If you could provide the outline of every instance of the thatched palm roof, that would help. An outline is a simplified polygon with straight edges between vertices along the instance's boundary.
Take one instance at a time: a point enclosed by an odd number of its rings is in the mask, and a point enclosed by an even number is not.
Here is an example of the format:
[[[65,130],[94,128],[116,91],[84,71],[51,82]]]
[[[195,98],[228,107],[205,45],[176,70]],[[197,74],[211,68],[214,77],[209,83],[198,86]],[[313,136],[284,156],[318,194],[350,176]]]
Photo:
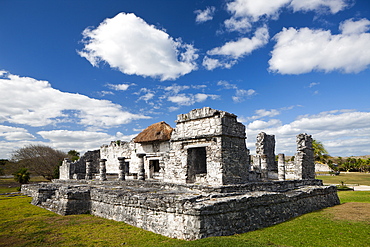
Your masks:
[[[172,127],[163,121],[151,125],[144,130],[140,133],[134,138],[134,142],[137,143],[151,142],[158,141],[166,141],[170,140],[173,129]]]

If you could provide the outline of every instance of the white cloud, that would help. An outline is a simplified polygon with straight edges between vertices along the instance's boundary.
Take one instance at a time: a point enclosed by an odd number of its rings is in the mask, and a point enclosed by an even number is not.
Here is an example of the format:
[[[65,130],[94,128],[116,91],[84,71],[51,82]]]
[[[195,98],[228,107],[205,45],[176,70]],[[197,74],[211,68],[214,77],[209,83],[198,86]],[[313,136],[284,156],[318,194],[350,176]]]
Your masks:
[[[256,120],[249,124],[248,125],[248,130],[262,130],[268,128],[279,126],[281,125],[281,121],[277,119],[272,119],[268,121]]]
[[[220,96],[219,95],[215,95],[200,93],[194,95],[196,103],[197,102],[202,102],[208,99],[209,98],[211,98],[213,100],[219,99]]]
[[[114,90],[121,91],[125,91],[129,88],[130,84],[107,84],[108,87]]]
[[[300,133],[308,133],[315,139],[322,142],[331,155],[346,156],[361,154],[368,154],[370,151],[370,112],[360,112],[348,110],[334,110],[336,111],[324,112],[314,115],[306,115],[301,117],[290,123],[282,125],[281,120],[273,119],[268,121],[256,120],[247,125],[247,131],[249,140],[253,140],[258,133],[262,131],[276,136],[276,146],[277,153],[283,152],[291,156],[296,150],[295,137]],[[249,147],[253,148],[254,143]]]
[[[252,119],[256,119],[266,117],[273,117],[279,115],[280,115],[281,112],[279,110],[275,109],[268,110],[264,109],[260,109],[255,111],[255,112],[257,115],[250,118]]]
[[[324,13],[328,10],[332,15],[347,8],[350,4],[350,0],[257,0],[235,0],[227,3],[226,7],[227,11],[231,14],[231,18],[227,19],[224,23],[227,30],[230,31],[246,32],[250,31],[253,23],[263,19],[278,19],[280,12],[285,8],[291,9],[295,12],[304,11],[302,12],[313,11],[319,13]]]
[[[251,96],[255,94],[256,94],[255,90],[251,89],[247,90],[243,89],[237,89],[234,97],[233,95],[232,98],[235,103],[239,103],[244,101],[246,98]]]
[[[237,85],[236,84],[232,84],[226,81],[220,80],[222,81],[218,81],[217,85],[222,87],[225,89],[231,89],[235,90],[235,94],[236,95],[232,96],[232,100],[236,103],[238,103],[242,102],[247,98],[256,94],[256,91],[252,89],[247,90],[243,89],[239,89]]]
[[[259,1],[251,0],[236,0],[227,4],[227,10],[231,13],[236,17],[247,17],[251,18],[251,21],[255,22],[259,20],[261,16],[274,17],[278,15],[280,9],[284,6],[291,2],[291,0],[257,0]]]
[[[344,35],[359,34],[367,32],[370,28],[370,20],[363,18],[363,19],[356,21],[353,20],[355,19],[349,19],[345,21],[340,24],[339,28]]]
[[[106,95],[114,95],[114,93],[110,91],[102,91],[98,92],[99,95],[103,97]]]
[[[336,14],[338,12],[343,10],[348,6],[350,1],[346,0],[303,0],[305,1],[299,0],[292,0],[291,4],[289,5],[293,8],[294,12],[303,11],[317,11],[317,12],[329,10],[332,14]]]
[[[370,41],[370,33],[358,32],[366,30],[369,23],[363,19],[358,22],[351,20],[344,21],[341,26],[342,34],[332,35],[330,31],[320,30],[312,30],[308,28],[294,29],[296,28],[285,28],[273,38],[277,41],[269,61],[269,70],[282,74],[297,74],[308,73],[315,70],[329,72],[336,70],[345,73],[356,73],[366,69],[370,64],[370,51],[368,48]]]
[[[314,82],[310,83],[308,87],[311,88],[320,84],[320,83],[319,83]]]
[[[195,61],[198,57],[196,50],[192,45],[185,44],[179,39],[175,40],[165,32],[147,23],[142,19],[133,14],[119,13],[114,18],[104,20],[96,29],[88,28],[83,31],[85,48],[79,52],[80,56],[85,57],[93,66],[97,66],[101,61],[108,63],[113,68],[117,68],[123,73],[133,75],[147,76],[164,80],[172,80],[189,73],[197,68]]]
[[[237,85],[229,83],[229,82],[221,80],[222,81],[218,81],[217,84],[218,86],[222,86],[226,89],[238,89]]]
[[[30,126],[37,127],[66,122],[76,122],[81,125],[103,128],[107,128],[123,124],[128,123],[134,120],[148,118],[146,116],[123,111],[121,106],[106,100],[98,100],[82,95],[62,92],[52,88],[50,84],[46,81],[41,81],[31,78],[8,74],[3,75],[0,81],[0,91],[5,92],[0,99],[0,122],[7,122],[17,124],[22,124]]]
[[[238,18],[232,17],[232,18],[225,20],[224,24],[226,28],[227,31],[231,32],[236,31],[241,33],[245,33],[250,31],[252,29],[252,25],[250,21],[246,18]]]
[[[186,90],[190,88],[190,86],[186,85],[181,86],[181,85],[174,84],[170,86],[164,88],[165,91],[171,91],[176,94],[180,92],[181,91]]]
[[[143,94],[141,97],[140,96],[138,100],[142,100],[147,101],[151,100],[155,95],[154,93],[150,92],[148,94],[147,92],[144,96]]]
[[[212,70],[218,67],[229,69],[230,68],[238,62],[236,60],[226,61],[222,61],[221,63],[219,59],[208,58],[210,57],[206,56],[205,56],[203,60],[202,65],[208,70]]]
[[[168,108],[169,112],[177,111],[180,107],[176,107],[173,106],[169,107]]]
[[[101,145],[110,143],[110,141],[117,140],[128,141],[135,137],[137,134],[126,136],[119,132],[118,132],[113,136],[106,133],[101,132],[87,131],[79,131],[57,130],[50,131],[40,131],[37,133],[45,139],[50,140],[51,147],[61,150],[67,151],[72,150],[76,150],[82,153],[90,150],[94,150],[99,149]]]
[[[179,94],[177,95],[168,97],[168,101],[181,105],[191,105],[195,103],[194,98],[185,94]]]
[[[0,125],[0,137],[4,137],[6,141],[20,141],[36,139],[33,135],[29,133],[26,129],[22,128],[8,126]]]
[[[213,19],[213,16],[215,12],[216,8],[213,6],[209,6],[204,10],[197,10],[193,12],[196,14],[196,22],[198,23],[202,23]]]
[[[250,38],[241,38],[236,41],[232,41],[228,42],[221,47],[217,47],[207,52],[208,55],[218,55],[229,56],[233,58],[233,59],[237,59],[243,56],[248,55],[253,51],[263,46],[268,43],[269,37],[268,29],[265,25],[264,27],[258,28],[255,33],[254,37]]]
[[[215,100],[219,98],[219,96],[218,95],[206,94],[202,93],[199,93],[195,94],[179,94],[171,96],[168,97],[167,100],[173,103],[175,103],[179,105],[182,105],[187,106],[192,105],[196,103],[202,102],[208,99],[209,98],[213,100]],[[178,109],[173,108],[176,110]]]

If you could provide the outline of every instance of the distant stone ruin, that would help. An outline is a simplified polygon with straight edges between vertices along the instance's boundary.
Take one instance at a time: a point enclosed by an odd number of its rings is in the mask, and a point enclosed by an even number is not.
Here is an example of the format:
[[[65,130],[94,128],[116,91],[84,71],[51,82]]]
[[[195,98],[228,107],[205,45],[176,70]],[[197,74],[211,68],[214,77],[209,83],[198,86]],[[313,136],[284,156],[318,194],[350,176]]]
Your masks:
[[[245,126],[237,121],[237,115],[205,107],[177,116],[175,130],[164,122],[155,123],[144,130],[130,142],[115,141],[103,146],[99,150],[87,152],[79,161],[73,162],[65,159],[60,169],[60,178],[50,183],[42,183],[22,186],[22,193],[33,197],[32,204],[42,207],[62,215],[89,213],[94,215],[127,223],[169,237],[191,240],[213,236],[222,236],[246,232],[279,223],[308,212],[339,204],[336,188],[332,186],[323,186],[322,181],[315,179],[315,173],[311,135],[299,134],[297,138],[297,151],[294,162],[286,162],[282,153],[275,159],[275,137],[262,132],[257,136],[256,155],[251,156],[246,146]]]

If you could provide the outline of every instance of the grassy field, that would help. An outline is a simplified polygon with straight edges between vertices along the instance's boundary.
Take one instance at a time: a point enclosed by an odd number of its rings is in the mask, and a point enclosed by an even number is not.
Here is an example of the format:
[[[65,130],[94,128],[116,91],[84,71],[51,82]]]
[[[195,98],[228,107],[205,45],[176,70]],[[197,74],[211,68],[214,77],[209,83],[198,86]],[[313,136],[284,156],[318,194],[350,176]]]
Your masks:
[[[366,185],[370,186],[370,174],[368,173],[351,172],[347,173],[341,172],[341,174],[337,176],[318,176],[315,178],[323,180],[324,184],[341,184],[342,180],[345,184],[353,185],[354,184]]]
[[[4,193],[17,192],[17,188],[21,185],[12,178],[0,178],[0,194]],[[47,180],[42,177],[38,177],[34,176],[36,177],[31,177],[30,182],[31,183],[43,182],[47,182]]]
[[[370,246],[370,192],[360,191],[342,191],[338,193],[342,204],[337,206],[313,212],[274,226],[251,232],[232,236],[214,237],[193,241],[187,241],[172,239],[128,225],[122,222],[117,222],[88,215],[61,216],[30,204],[31,198],[23,196],[14,196],[0,195],[0,246],[138,246],[269,246],[360,246]]]

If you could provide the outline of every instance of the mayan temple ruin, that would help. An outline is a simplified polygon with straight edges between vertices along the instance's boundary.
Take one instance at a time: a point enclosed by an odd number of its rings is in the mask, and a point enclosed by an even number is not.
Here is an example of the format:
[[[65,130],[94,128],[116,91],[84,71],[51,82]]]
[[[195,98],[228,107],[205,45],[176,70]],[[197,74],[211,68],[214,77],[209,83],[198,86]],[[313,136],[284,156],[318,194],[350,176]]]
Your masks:
[[[119,221],[172,238],[192,240],[214,236],[222,236],[242,233],[277,224],[306,213],[339,204],[335,186],[324,186],[321,180],[316,180],[311,135],[299,134],[297,138],[297,148],[294,161],[287,162],[283,154],[275,155],[275,136],[261,132],[257,137],[255,156],[250,154],[246,146],[246,127],[237,120],[237,116],[227,112],[204,107],[177,116],[175,129],[164,122],[155,123],[144,130],[129,142],[117,141],[101,146],[99,150],[86,152],[76,163],[65,159],[60,169],[60,178],[48,183],[22,185],[22,193],[33,197],[32,204],[62,215],[89,213],[96,216]]]

